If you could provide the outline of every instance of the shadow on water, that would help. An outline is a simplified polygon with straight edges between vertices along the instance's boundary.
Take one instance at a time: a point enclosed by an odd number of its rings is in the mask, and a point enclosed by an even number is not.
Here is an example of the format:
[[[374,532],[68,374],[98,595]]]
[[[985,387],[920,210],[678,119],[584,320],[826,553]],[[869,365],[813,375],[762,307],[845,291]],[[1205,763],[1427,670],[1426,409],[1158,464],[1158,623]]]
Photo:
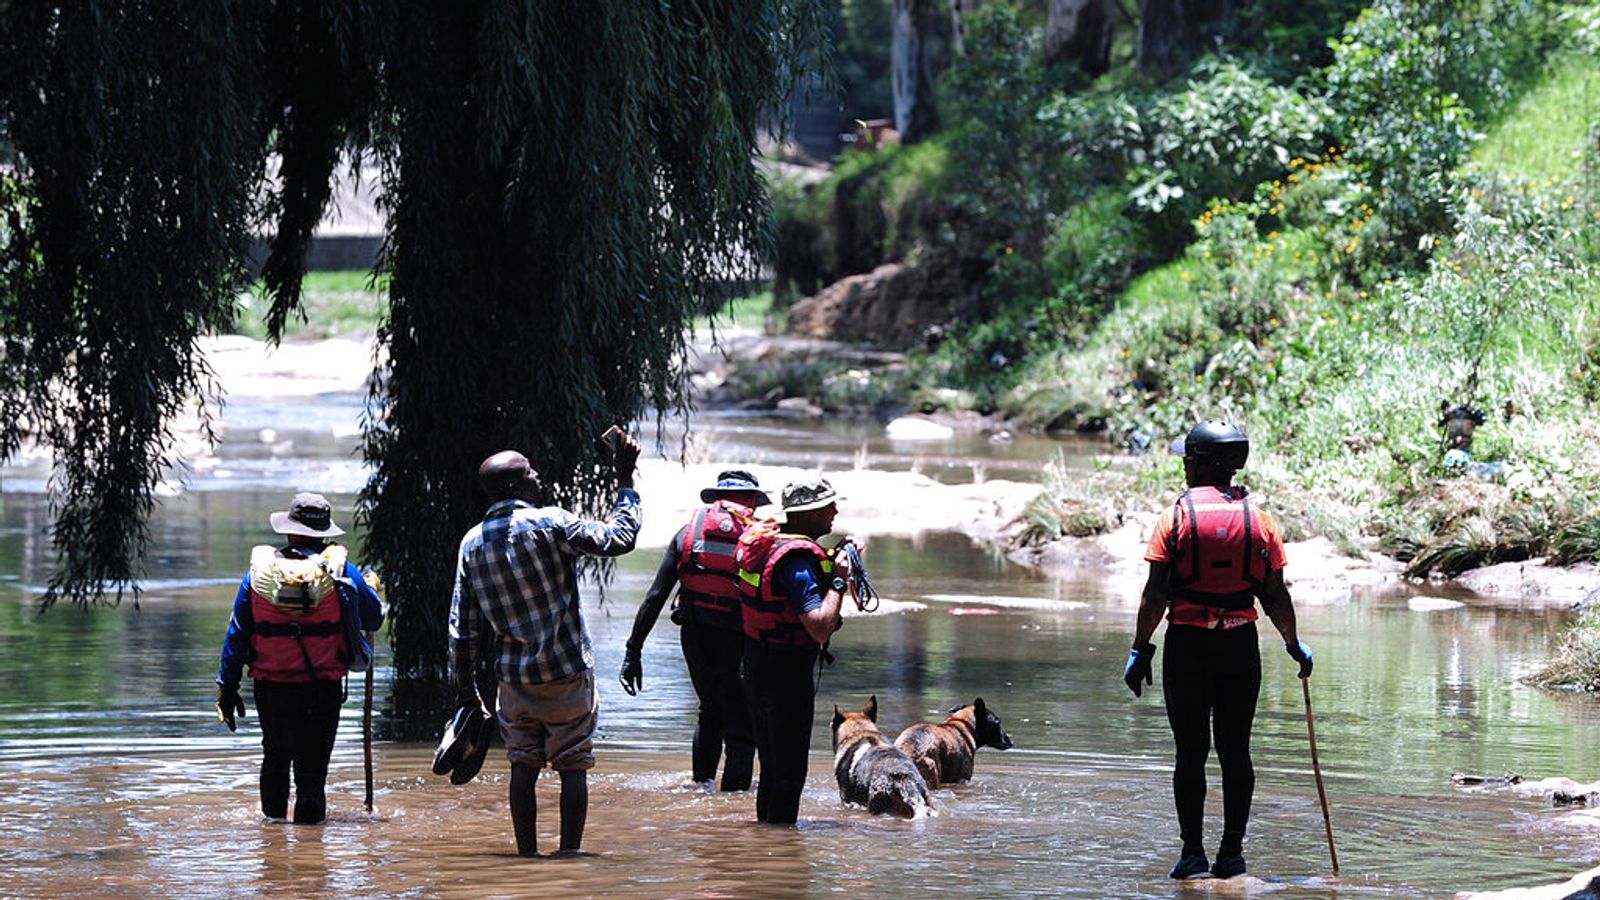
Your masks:
[[[1594,835],[1569,831],[1537,801],[1451,788],[1452,771],[1591,777],[1600,719],[1589,700],[1554,698],[1515,683],[1548,653],[1565,615],[1489,606],[1412,610],[1405,591],[1354,595],[1348,602],[1301,609],[1301,631],[1316,649],[1317,729],[1345,878],[1331,883],[1293,664],[1264,636],[1264,684],[1254,741],[1258,786],[1249,842],[1250,879],[1175,884],[1164,877],[1178,849],[1169,793],[1171,741],[1159,695],[1134,701],[1119,680],[1136,602],[1090,580],[1054,581],[1010,565],[1000,554],[952,534],[871,541],[868,564],[885,596],[927,605],[905,614],[849,618],[820,686],[811,771],[798,830],[755,825],[752,795],[704,793],[687,784],[693,703],[673,626],[663,618],[644,648],[645,694],[626,697],[613,681],[636,603],[660,558],[656,547],[622,559],[606,607],[587,606],[602,688],[602,715],[585,858],[523,860],[512,855],[503,756],[492,754],[481,779],[459,789],[428,773],[430,746],[379,742],[376,815],[363,811],[358,702],[347,703],[330,781],[331,821],[317,828],[262,821],[254,797],[259,738],[252,707],[236,736],[221,729],[210,709],[218,648],[248,546],[266,538],[265,518],[298,483],[266,480],[197,489],[163,505],[154,527],[162,560],[140,610],[38,612],[28,587],[45,579],[44,498],[24,492],[0,497],[0,621],[0,895],[57,897],[374,895],[415,897],[572,896],[814,896],[937,892],[1068,897],[1341,896],[1439,897],[1457,890],[1551,883],[1592,862]],[[980,697],[1002,716],[1016,748],[980,751],[973,783],[936,792],[937,815],[908,823],[875,818],[839,803],[828,760],[827,708],[856,706],[876,693],[886,733]],[[539,787],[542,841],[555,845],[556,784],[547,775]],[[1207,824],[1221,822],[1215,763]],[[844,447],[860,438],[823,434],[817,445]]]

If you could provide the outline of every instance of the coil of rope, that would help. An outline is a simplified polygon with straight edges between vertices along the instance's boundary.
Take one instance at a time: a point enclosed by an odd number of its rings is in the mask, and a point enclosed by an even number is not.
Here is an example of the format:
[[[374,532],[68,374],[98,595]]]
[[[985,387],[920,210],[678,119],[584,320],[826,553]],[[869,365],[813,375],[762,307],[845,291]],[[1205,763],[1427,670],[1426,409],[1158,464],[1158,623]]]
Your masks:
[[[858,548],[854,542],[846,541],[839,548],[845,555],[850,567],[848,582],[852,597],[859,611],[867,613],[876,612],[880,604],[879,595],[869,578]]]

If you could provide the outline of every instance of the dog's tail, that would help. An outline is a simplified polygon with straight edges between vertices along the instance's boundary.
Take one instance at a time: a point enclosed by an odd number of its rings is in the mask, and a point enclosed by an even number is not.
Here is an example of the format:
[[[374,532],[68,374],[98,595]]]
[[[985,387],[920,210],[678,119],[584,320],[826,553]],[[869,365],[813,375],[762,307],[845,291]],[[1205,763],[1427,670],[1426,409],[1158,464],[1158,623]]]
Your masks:
[[[913,770],[893,772],[884,785],[872,792],[868,805],[869,812],[876,814],[887,814],[902,818],[912,819],[921,817],[930,813],[929,797],[925,783],[920,774]]]

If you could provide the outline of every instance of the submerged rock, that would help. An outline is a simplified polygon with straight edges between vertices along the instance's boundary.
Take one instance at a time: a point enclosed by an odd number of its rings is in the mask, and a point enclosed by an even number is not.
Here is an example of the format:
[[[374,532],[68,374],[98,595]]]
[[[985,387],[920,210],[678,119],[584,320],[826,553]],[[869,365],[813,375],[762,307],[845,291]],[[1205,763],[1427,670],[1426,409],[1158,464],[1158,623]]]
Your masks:
[[[954,429],[947,425],[918,417],[906,416],[889,421],[885,429],[886,434],[891,440],[910,441],[931,441],[948,440],[954,436]]]

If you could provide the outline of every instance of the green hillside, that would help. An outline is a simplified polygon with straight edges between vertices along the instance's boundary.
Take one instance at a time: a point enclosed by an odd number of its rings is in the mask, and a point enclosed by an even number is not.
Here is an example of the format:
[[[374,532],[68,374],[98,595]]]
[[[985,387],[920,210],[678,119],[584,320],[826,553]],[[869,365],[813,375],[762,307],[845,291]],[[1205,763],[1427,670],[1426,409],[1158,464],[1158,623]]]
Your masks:
[[[1568,562],[1600,555],[1600,323],[1600,71],[1595,4],[1484,1],[1452,5],[1443,20],[1429,4],[1384,0],[1362,10],[1328,41],[1332,61],[1294,71],[1259,46],[1228,47],[1162,84],[1116,70],[1090,85],[1063,80],[1028,61],[1036,34],[1002,2],[986,8],[972,25],[968,53],[947,76],[953,125],[928,143],[852,160],[805,203],[780,204],[780,222],[813,226],[814,269],[825,276],[846,254],[828,243],[833,224],[850,222],[853,245],[915,266],[964,265],[975,297],[938,349],[919,351],[903,397],[942,397],[1034,427],[1104,432],[1113,443],[1168,439],[1202,417],[1227,417],[1245,424],[1256,446],[1243,481],[1270,494],[1295,535],[1326,534],[1354,554],[1376,549],[1409,561],[1413,575],[1451,574],[1489,562],[1545,556]],[[1088,486],[1055,484],[1029,514],[1031,540],[1072,519],[1086,493],[1153,505],[1182,479],[1176,460],[1153,454],[1138,475],[1114,466]],[[1483,414],[1466,458],[1446,460],[1441,413],[1465,405]]]

